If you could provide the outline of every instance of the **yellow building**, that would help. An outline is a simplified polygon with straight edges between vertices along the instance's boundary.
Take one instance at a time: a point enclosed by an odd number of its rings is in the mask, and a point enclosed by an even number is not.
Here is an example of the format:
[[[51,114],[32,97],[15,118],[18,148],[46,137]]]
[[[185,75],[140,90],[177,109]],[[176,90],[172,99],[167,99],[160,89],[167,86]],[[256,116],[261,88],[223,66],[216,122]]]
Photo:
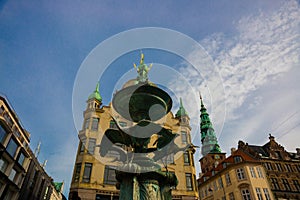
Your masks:
[[[250,155],[258,161],[263,164],[265,168],[267,176],[271,185],[271,189],[274,195],[275,199],[284,200],[293,200],[300,199],[300,150],[298,147],[295,152],[287,152],[284,147],[276,142],[274,136],[270,135],[269,138],[269,142],[261,146],[255,145],[250,145],[239,140],[238,149]]]
[[[87,101],[87,106],[84,112],[84,120],[82,128],[79,132],[80,143],[79,144],[74,168],[73,177],[70,189],[69,199],[93,200],[98,199],[107,199],[112,200],[119,199],[119,190],[116,188],[115,167],[110,164],[110,162],[100,157],[99,150],[102,148],[99,146],[105,131],[109,128],[116,128],[116,123],[112,117],[117,118],[117,122],[119,126],[124,127],[132,126],[133,123],[116,115],[111,104],[107,105],[102,105],[102,98],[99,92],[99,83],[94,91],[89,97]],[[172,132],[180,134],[175,138],[174,142],[180,146],[189,146],[186,151],[176,154],[172,153],[164,157],[161,164],[167,164],[167,167],[162,167],[162,170],[167,170],[177,176],[178,184],[176,188],[172,188],[172,195],[173,199],[198,199],[198,194],[196,184],[196,174],[193,155],[195,153],[195,149],[191,142],[191,128],[189,124],[189,118],[185,110],[181,100],[179,109],[175,116],[170,111],[165,117],[162,125],[172,130]],[[135,84],[135,79],[124,84],[123,88]],[[120,156],[115,152],[110,152],[112,158]],[[130,151],[130,149],[125,150]]]
[[[198,179],[199,191],[199,195],[201,200],[215,199],[216,200],[223,200],[227,199],[232,200],[273,200],[274,198],[271,191],[269,182],[264,169],[260,162],[254,159],[250,156],[240,150],[234,150],[230,156],[221,162],[211,170],[205,173]]]

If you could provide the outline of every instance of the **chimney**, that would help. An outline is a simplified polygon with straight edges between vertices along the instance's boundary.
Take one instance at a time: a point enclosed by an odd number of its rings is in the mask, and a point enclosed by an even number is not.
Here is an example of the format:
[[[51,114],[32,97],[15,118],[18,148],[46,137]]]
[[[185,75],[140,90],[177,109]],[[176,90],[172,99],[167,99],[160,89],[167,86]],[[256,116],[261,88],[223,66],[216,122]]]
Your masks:
[[[300,156],[300,148],[296,148],[296,154]]]
[[[237,149],[233,147],[232,149],[231,147],[231,155],[233,155],[233,154],[236,150]]]

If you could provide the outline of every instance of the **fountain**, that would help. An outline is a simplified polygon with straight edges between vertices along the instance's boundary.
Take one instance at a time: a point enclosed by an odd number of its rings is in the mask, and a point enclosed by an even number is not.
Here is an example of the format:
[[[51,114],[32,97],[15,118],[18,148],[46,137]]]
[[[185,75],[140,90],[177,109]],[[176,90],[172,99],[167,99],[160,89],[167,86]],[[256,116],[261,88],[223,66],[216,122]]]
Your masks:
[[[168,150],[173,149],[179,150],[179,147],[174,143],[174,139],[179,135],[172,132],[172,130],[164,128],[162,124],[155,123],[165,116],[171,110],[172,104],[172,99],[165,91],[149,83],[148,78],[148,71],[151,69],[152,65],[147,66],[144,62],[144,56],[142,53],[139,66],[133,65],[138,73],[137,81],[135,85],[129,86],[115,93],[113,97],[112,104],[115,111],[122,117],[127,120],[132,122],[133,126],[124,128],[118,125],[117,120],[113,118],[117,125],[117,129],[107,129],[101,143],[100,155],[105,156],[112,147],[121,154],[117,161],[123,163],[116,168],[116,178],[118,182],[117,186],[120,190],[120,200],[172,200],[171,188],[177,186],[178,182],[175,174],[169,172],[168,170],[162,171],[160,165],[156,162],[169,152],[163,152],[163,148],[168,145]],[[153,136],[155,136],[154,147],[149,147],[149,143],[153,141]]]

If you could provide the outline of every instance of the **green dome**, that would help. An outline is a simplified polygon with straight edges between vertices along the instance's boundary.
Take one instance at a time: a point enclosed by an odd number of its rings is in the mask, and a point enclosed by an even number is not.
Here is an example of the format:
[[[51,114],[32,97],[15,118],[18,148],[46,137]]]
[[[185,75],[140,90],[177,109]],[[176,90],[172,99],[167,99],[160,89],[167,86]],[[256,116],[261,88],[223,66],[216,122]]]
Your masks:
[[[92,99],[96,99],[101,102],[102,100],[102,98],[99,92],[99,83],[97,83],[95,91],[93,93],[89,95],[88,100]]]
[[[183,106],[182,100],[180,97],[180,105],[179,109],[176,114],[176,117],[188,116],[188,114]]]

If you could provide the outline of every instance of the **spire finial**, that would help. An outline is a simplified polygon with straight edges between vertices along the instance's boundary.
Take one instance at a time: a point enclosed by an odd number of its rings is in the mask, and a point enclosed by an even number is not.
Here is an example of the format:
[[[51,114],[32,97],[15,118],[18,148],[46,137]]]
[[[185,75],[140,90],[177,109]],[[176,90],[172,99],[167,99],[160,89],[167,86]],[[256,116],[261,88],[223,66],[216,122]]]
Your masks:
[[[200,90],[199,93],[201,105],[201,107],[204,107],[202,96]]]
[[[96,87],[95,92],[99,92],[100,83],[98,81]]]
[[[183,107],[182,98],[180,96],[180,107]]]

